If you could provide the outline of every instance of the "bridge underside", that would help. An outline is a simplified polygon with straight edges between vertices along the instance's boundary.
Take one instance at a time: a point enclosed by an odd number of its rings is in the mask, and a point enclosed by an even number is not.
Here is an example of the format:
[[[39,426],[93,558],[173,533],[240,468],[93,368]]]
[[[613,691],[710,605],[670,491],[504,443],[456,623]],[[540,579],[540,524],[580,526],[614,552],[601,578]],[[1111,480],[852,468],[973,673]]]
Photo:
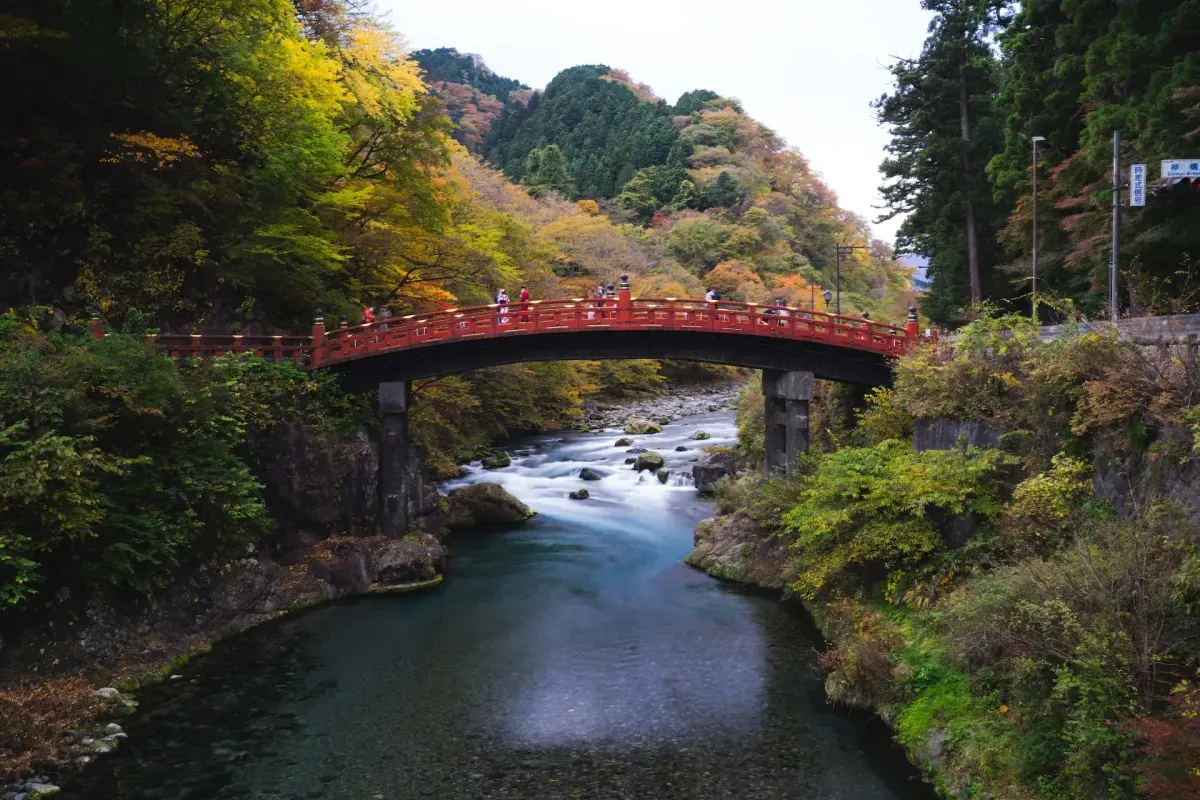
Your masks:
[[[515,335],[510,337],[449,340],[443,343],[344,361],[328,367],[340,374],[344,386],[351,391],[369,391],[384,382],[408,381],[459,373],[479,368],[525,362],[566,360],[665,359],[714,363],[757,369],[812,373],[816,378],[868,386],[888,385],[892,381],[888,357],[851,348],[820,343],[737,334],[688,331],[605,331],[587,330],[553,334]]]

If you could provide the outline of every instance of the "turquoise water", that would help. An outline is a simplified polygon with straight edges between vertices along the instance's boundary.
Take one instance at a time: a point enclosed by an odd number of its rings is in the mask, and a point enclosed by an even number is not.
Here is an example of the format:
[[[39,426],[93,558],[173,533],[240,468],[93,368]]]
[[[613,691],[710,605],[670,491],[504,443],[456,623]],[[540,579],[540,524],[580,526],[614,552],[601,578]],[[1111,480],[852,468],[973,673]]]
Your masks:
[[[676,422],[660,435],[634,438],[666,455],[674,473],[666,486],[625,466],[617,432],[541,437],[518,443],[512,468],[463,480],[496,479],[540,512],[520,530],[454,537],[447,581],[424,595],[360,598],[293,615],[217,644],[212,653],[189,664],[182,678],[140,692],[141,711],[127,721],[125,746],[63,786],[67,798],[541,798],[812,798],[912,799],[932,797],[878,724],[828,706],[814,660],[821,641],[801,612],[770,597],[738,591],[682,564],[696,522],[712,514],[685,477],[698,444],[686,436],[699,428],[714,436],[703,444],[730,444],[735,433],[729,414],[709,414]],[[584,465],[602,472],[604,480],[584,483],[577,476]],[[592,500],[569,501],[568,491],[588,487]]]

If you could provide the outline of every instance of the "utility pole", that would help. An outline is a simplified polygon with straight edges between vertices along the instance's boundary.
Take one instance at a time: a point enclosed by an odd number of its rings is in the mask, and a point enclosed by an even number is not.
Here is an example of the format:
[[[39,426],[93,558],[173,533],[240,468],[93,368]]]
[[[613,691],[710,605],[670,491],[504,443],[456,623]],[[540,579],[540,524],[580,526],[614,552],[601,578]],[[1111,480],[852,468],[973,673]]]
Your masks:
[[[1120,130],[1115,130],[1113,134],[1113,190],[1112,213],[1112,248],[1109,281],[1109,294],[1110,318],[1115,321],[1118,317],[1118,291],[1117,286],[1119,262],[1120,230],[1120,203],[1121,181]]]
[[[840,315],[840,262],[843,255],[850,256],[854,250],[867,250],[868,248],[864,246],[856,246],[836,244],[835,271],[835,279],[836,299],[835,314]]]
[[[1038,234],[1038,181],[1037,177],[1038,161],[1038,143],[1046,141],[1045,137],[1032,136],[1033,158],[1033,182],[1032,205],[1033,224],[1032,233],[1032,280],[1031,303],[1031,316],[1036,320],[1038,316],[1036,308],[1037,296]]]

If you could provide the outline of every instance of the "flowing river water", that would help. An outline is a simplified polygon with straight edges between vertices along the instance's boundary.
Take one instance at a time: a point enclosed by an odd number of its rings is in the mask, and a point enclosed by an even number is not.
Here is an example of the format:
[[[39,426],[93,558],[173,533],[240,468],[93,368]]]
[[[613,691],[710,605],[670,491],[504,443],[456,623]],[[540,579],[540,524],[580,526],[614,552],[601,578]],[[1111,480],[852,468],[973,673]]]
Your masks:
[[[882,725],[828,705],[815,663],[821,640],[802,613],[772,597],[738,591],[682,564],[696,523],[714,512],[684,477],[702,445],[734,443],[735,428],[728,412],[686,417],[636,442],[663,453],[674,473],[666,485],[625,465],[625,447],[613,447],[620,431],[542,436],[515,443],[513,467],[457,481],[497,480],[540,513],[520,530],[455,536],[446,583],[424,594],[358,598],[295,614],[219,643],[175,679],[139,692],[141,710],[124,724],[129,737],[121,748],[64,785],[66,798],[257,798],[374,800],[507,798],[800,799],[922,800],[933,796],[895,748]],[[584,482],[577,476],[584,465],[602,473],[603,480]],[[587,487],[591,500],[569,500],[566,494]],[[703,443],[686,438],[700,428],[713,436]]]

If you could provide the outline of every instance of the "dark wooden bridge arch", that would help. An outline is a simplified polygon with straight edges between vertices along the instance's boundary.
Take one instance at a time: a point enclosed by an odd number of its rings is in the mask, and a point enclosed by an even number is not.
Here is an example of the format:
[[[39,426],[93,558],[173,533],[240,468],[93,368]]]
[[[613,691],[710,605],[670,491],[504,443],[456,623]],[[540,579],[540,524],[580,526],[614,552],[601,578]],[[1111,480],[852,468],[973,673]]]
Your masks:
[[[890,383],[890,361],[921,342],[915,307],[904,327],[810,310],[738,302],[661,298],[633,298],[625,275],[620,288],[601,299],[570,299],[453,309],[387,318],[351,327],[344,323],[329,331],[319,311],[309,336],[167,335],[154,337],[156,345],[174,357],[204,357],[249,351],[264,357],[302,361],[308,369],[337,371],[349,390],[379,389],[379,409],[383,419],[380,480],[384,534],[402,537],[412,516],[412,500],[405,484],[411,468],[406,422],[413,380],[491,366],[529,361],[647,358],[701,361],[762,369],[766,416],[767,470],[787,469],[808,445],[808,408],[815,378],[872,386]],[[93,320],[93,333],[104,336],[99,320]]]

